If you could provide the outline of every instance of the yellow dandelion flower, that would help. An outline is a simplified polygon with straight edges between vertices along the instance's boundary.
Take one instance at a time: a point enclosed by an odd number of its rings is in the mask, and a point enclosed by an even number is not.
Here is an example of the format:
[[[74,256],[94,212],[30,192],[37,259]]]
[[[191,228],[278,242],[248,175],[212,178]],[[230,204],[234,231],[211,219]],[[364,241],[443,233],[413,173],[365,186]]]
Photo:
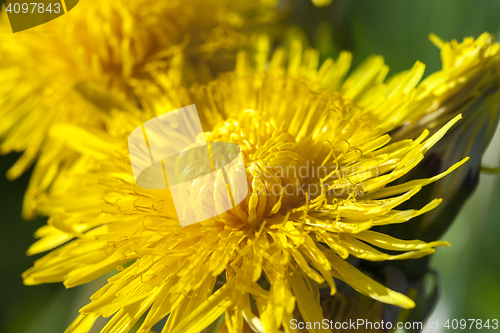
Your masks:
[[[241,148],[248,180],[249,196],[225,214],[180,228],[170,190],[146,190],[136,185],[127,151],[127,134],[149,118],[120,116],[114,119],[114,134],[67,125],[57,126],[58,138],[82,155],[75,164],[59,175],[49,193],[38,198],[40,213],[50,216],[49,223],[37,232],[39,239],[27,252],[32,254],[55,249],[22,275],[26,285],[62,281],[68,288],[88,282],[114,269],[118,270],[105,286],[94,294],[67,332],[87,332],[98,317],[112,317],[101,332],[126,332],[142,318],[138,332],[147,332],[164,317],[168,316],[163,332],[199,332],[223,315],[227,332],[242,332],[244,324],[259,332],[294,331],[290,324],[296,309],[305,322],[321,322],[323,318],[319,297],[319,288],[327,288],[332,296],[336,291],[336,279],[341,280],[359,292],[378,301],[411,309],[415,304],[409,297],[389,289],[365,275],[348,261],[350,256],[371,261],[398,260],[417,258],[434,253],[435,247],[449,245],[440,241],[428,243],[417,240],[401,240],[369,229],[375,226],[403,223],[437,207],[442,199],[435,199],[416,209],[402,210],[395,209],[420,191],[422,187],[440,179],[467,161],[456,161],[444,172],[427,179],[415,179],[396,185],[391,185],[418,165],[427,153],[461,117],[457,115],[432,135],[426,129],[413,138],[391,142],[388,132],[401,125],[420,101],[414,93],[424,70],[419,62],[410,70],[383,82],[388,69],[380,57],[372,57],[343,81],[348,66],[344,61],[329,60],[318,68],[318,55],[313,51],[302,52],[296,43],[287,62],[283,50],[277,50],[269,62],[259,56],[252,62],[245,53],[239,53],[237,69],[207,84],[191,88],[189,99],[199,110],[207,142],[233,142]],[[203,207],[202,190],[193,197]],[[223,180],[216,179],[214,186],[224,186]],[[96,108],[109,109],[106,105],[96,104]],[[158,105],[150,102],[153,113]]]
[[[414,200],[422,201],[431,196],[436,197],[450,196],[450,200],[428,214],[420,217],[414,223],[413,235],[427,241],[439,238],[453,221],[466,200],[473,192],[478,184],[482,158],[496,130],[500,116],[499,108],[500,96],[500,45],[493,42],[493,37],[486,32],[476,39],[466,37],[461,44],[456,41],[446,42],[431,34],[431,39],[441,50],[443,69],[431,75],[420,84],[415,93],[418,101],[411,109],[411,114],[399,128],[390,134],[395,139],[411,138],[425,128],[429,129],[432,133],[458,114],[462,114],[465,120],[450,131],[445,140],[440,141],[425,162],[407,177],[430,177],[432,173],[444,172],[448,163],[469,156],[470,160],[465,166],[441,182],[430,185],[425,194],[419,194]],[[399,228],[396,235],[406,237],[408,233]]]
[[[24,215],[30,218],[34,209],[31,198],[48,187],[58,169],[63,168],[75,158],[74,153],[68,152],[59,144],[50,141],[52,124],[63,123],[102,128],[105,115],[88,105],[75,88],[84,81],[113,92],[118,98],[136,101],[134,86],[139,80],[151,80],[156,70],[170,69],[172,86],[179,86],[184,55],[196,63],[198,70],[216,50],[243,45],[245,37],[235,29],[243,27],[245,11],[258,6],[259,2],[250,2],[245,5],[237,5],[227,1],[132,1],[114,0],[104,2],[82,1],[72,10],[62,17],[24,32],[10,34],[9,22],[5,11],[1,14],[0,29],[4,33],[0,42],[0,116],[2,120],[0,127],[0,153],[25,152],[7,174],[9,179],[15,179],[21,174],[41,155],[26,195]]]
[[[318,7],[326,7],[330,5],[332,1],[333,0],[312,0],[313,4]]]

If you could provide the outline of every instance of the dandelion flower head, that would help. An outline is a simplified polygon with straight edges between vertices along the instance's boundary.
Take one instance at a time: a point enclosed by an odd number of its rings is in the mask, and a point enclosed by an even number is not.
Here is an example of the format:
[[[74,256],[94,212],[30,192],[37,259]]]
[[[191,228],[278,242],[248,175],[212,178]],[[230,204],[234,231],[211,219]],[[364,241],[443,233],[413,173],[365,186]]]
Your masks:
[[[148,190],[137,186],[132,175],[125,136],[157,112],[155,101],[141,117],[115,117],[116,135],[97,130],[89,131],[68,125],[57,129],[62,142],[72,137],[71,147],[80,154],[78,161],[58,177],[48,193],[37,198],[40,213],[50,216],[49,223],[37,232],[39,239],[28,251],[32,254],[52,250],[23,275],[26,284],[63,281],[67,288],[86,283],[114,269],[118,270],[105,286],[94,294],[67,332],[86,332],[99,316],[112,317],[101,332],[126,332],[144,316],[138,332],[149,332],[154,325],[168,315],[163,332],[199,332],[225,313],[224,325],[229,332],[241,332],[244,324],[259,332],[291,331],[290,322],[296,307],[305,321],[319,322],[323,319],[318,290],[325,288],[333,295],[336,291],[336,279],[343,281],[359,292],[381,302],[412,309],[414,302],[407,296],[387,288],[364,274],[349,262],[350,257],[374,261],[420,258],[434,252],[436,247],[449,245],[441,241],[401,240],[370,229],[375,226],[402,223],[436,208],[442,200],[437,198],[418,208],[398,211],[397,206],[406,201],[428,184],[438,180],[467,161],[457,161],[444,172],[427,179],[414,179],[398,185],[391,184],[413,169],[460,118],[456,116],[430,136],[426,129],[413,138],[391,142],[389,132],[399,126],[417,110],[428,107],[433,101],[415,93],[423,73],[423,64],[417,62],[412,69],[385,80],[388,70],[381,57],[373,56],[345,78],[350,64],[350,53],[342,53],[336,61],[328,60],[319,66],[318,53],[313,50],[302,51],[300,44],[294,44],[287,59],[286,52],[279,49],[267,60],[267,43],[263,41],[258,54],[239,53],[236,69],[204,85],[194,85],[186,98],[198,108],[207,142],[230,142],[241,146],[250,191],[243,202],[225,214],[180,228],[168,190]],[[302,169],[307,171],[301,174],[283,172]],[[448,82],[443,80],[438,84],[444,90]]]

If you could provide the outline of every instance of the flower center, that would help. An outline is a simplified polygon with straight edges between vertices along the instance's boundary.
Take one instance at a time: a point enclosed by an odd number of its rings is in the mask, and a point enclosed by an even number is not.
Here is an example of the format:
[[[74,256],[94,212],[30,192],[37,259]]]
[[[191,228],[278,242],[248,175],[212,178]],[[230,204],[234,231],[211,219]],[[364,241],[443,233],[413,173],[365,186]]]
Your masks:
[[[304,186],[309,176],[309,166],[304,155],[304,150],[296,141],[294,136],[278,126],[273,120],[263,120],[255,111],[246,111],[236,120],[228,120],[224,123],[216,126],[212,132],[206,133],[206,139],[210,142],[231,142],[239,145],[244,158],[249,192],[246,199],[236,208],[234,213],[241,219],[251,224],[258,225],[264,219],[272,218],[276,213],[293,207],[296,202],[305,196]]]

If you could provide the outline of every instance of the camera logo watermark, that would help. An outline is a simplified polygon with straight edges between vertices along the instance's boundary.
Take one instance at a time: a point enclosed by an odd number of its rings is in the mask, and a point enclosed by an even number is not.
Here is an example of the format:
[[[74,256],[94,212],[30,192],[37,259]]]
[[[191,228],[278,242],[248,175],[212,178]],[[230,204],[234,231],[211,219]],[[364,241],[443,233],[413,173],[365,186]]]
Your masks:
[[[169,189],[171,193],[180,225],[184,226],[203,221],[228,211],[240,203],[246,198],[248,191],[248,186],[244,160],[239,146],[233,143],[223,142],[206,142],[197,111],[195,105],[191,105],[161,115],[150,120],[138,127],[129,135],[128,142],[130,158],[133,173],[137,186],[147,189]]]
[[[4,5],[9,19],[12,30],[15,33],[35,27],[53,20],[63,15],[72,9],[78,4],[79,0],[0,0],[0,8]]]

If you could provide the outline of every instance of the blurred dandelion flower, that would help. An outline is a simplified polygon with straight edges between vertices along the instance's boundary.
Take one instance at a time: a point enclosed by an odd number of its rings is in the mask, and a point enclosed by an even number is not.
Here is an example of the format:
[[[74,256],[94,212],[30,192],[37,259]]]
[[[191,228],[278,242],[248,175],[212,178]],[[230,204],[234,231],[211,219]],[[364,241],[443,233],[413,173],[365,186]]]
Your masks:
[[[409,230],[398,228],[392,228],[391,232],[403,238],[412,235],[428,241],[438,239],[451,224],[466,200],[473,192],[478,184],[482,158],[494,134],[499,122],[500,84],[500,46],[489,33],[484,33],[476,39],[466,37],[461,44],[456,41],[446,42],[431,34],[431,39],[441,50],[443,68],[422,81],[416,91],[416,98],[419,102],[414,105],[411,115],[400,127],[390,134],[395,139],[411,138],[425,128],[429,129],[432,133],[458,114],[462,114],[465,120],[452,129],[445,139],[439,142],[424,162],[406,177],[420,178],[444,171],[451,162],[469,156],[471,160],[455,173],[441,182],[433,184],[417,195],[410,203],[417,204],[426,200],[430,197],[448,197],[449,199],[438,208],[413,222],[414,227]]]
[[[242,46],[245,36],[236,31],[245,25],[245,12],[261,8],[260,2],[252,1],[243,5],[233,4],[229,1],[131,1],[116,0],[107,2],[83,1],[69,13],[53,21],[25,32],[11,34],[6,13],[1,13],[0,28],[4,33],[0,42],[0,116],[2,120],[0,127],[1,153],[5,154],[14,151],[25,153],[8,172],[8,179],[15,179],[21,174],[40,156],[25,197],[24,217],[32,217],[34,209],[32,197],[46,189],[60,168],[64,168],[77,157],[64,149],[64,145],[49,140],[52,126],[57,123],[66,123],[86,127],[104,128],[107,115],[91,107],[74,87],[85,81],[109,91],[119,98],[137,102],[134,86],[140,80],[152,80],[155,71],[168,71],[171,86],[179,86],[181,82],[182,63],[186,57],[196,65],[200,74],[206,61],[218,50]]]
[[[329,6],[332,2],[332,0],[312,0],[313,4],[318,7],[325,7]]]
[[[326,288],[332,296],[336,291],[335,278],[343,281],[359,292],[378,301],[411,309],[415,304],[410,298],[383,286],[362,273],[346,260],[351,256],[370,261],[398,260],[425,257],[448,243],[398,239],[369,229],[375,226],[402,223],[436,208],[442,200],[434,199],[419,209],[397,210],[398,206],[419,192],[422,187],[443,177],[467,161],[457,161],[444,172],[427,179],[414,179],[399,185],[391,185],[418,165],[427,153],[461,117],[456,116],[430,136],[426,129],[413,138],[393,142],[387,133],[405,122],[417,102],[415,89],[423,73],[423,65],[418,63],[410,70],[383,82],[388,70],[381,57],[371,57],[344,80],[350,61],[350,54],[343,52],[338,61],[328,60],[319,67],[319,54],[313,50],[302,51],[300,44],[293,45],[288,61],[285,52],[279,48],[268,61],[268,43],[262,38],[257,55],[239,53],[236,69],[205,85],[193,86],[188,99],[198,107],[207,142],[234,142],[241,147],[248,177],[249,195],[241,204],[224,214],[180,229],[169,190],[146,190],[135,185],[126,144],[126,134],[120,137],[95,129],[91,131],[69,125],[57,125],[58,140],[71,143],[71,148],[81,155],[77,161],[58,176],[50,192],[39,197],[38,212],[50,216],[49,223],[37,232],[39,239],[27,252],[34,254],[60,247],[38,260],[23,276],[25,284],[63,281],[67,288],[86,283],[116,268],[118,272],[100,289],[69,328],[67,332],[87,332],[99,316],[112,317],[101,332],[127,332],[144,316],[138,332],[147,332],[164,317],[169,316],[163,332],[199,332],[225,313],[225,327],[230,332],[241,332],[244,324],[259,332],[291,331],[290,321],[296,308],[305,321],[321,321],[323,317],[318,295],[320,288]],[[148,118],[140,116],[118,117],[111,122],[123,133],[129,133]],[[158,105],[152,102],[148,107],[153,111]],[[97,103],[95,108],[107,108]]]

